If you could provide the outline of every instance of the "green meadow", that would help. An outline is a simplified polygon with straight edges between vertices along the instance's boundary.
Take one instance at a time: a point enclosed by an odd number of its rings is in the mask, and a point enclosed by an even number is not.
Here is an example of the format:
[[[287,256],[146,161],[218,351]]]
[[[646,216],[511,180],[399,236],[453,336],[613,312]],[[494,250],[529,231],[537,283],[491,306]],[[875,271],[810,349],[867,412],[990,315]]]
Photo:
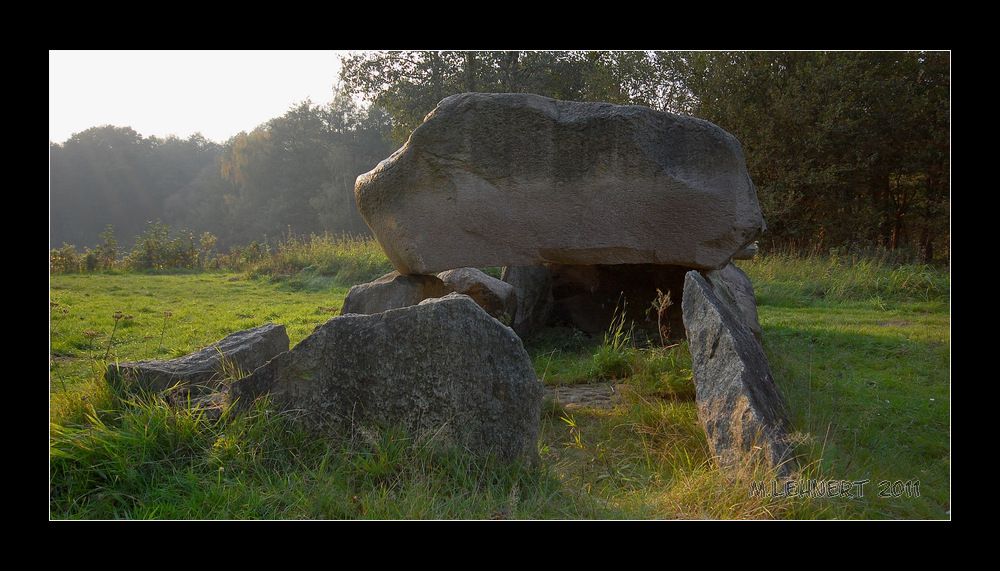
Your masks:
[[[800,462],[795,482],[780,485],[766,473],[727,474],[713,465],[698,419],[687,343],[668,344],[636,333],[625,324],[595,338],[565,330],[546,332],[525,342],[539,378],[551,388],[593,382],[617,387],[614,407],[565,406],[549,398],[543,404],[538,466],[498,465],[434,447],[390,428],[353,442],[311,438],[265,401],[246,413],[227,411],[220,420],[168,406],[158,395],[124,393],[105,384],[102,373],[110,363],[178,357],[207,346],[233,332],[273,322],[285,325],[293,346],[323,322],[337,315],[349,287],[388,271],[387,263],[367,250],[309,252],[305,242],[278,262],[246,270],[114,271],[50,274],[49,369],[50,519],[497,519],[530,520],[607,519],[806,519],[949,520],[951,495],[950,272],[944,269],[892,262],[888,257],[843,258],[765,254],[739,264],[754,283],[767,358],[789,408]]]

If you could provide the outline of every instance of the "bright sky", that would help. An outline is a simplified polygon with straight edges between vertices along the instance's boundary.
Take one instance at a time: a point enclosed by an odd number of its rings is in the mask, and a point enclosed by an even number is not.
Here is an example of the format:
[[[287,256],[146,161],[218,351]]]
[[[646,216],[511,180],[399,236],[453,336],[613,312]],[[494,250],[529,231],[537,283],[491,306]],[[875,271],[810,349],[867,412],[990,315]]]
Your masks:
[[[250,131],[262,123],[285,114],[289,109],[307,99],[318,105],[329,103],[338,77],[341,51],[88,51],[57,50],[49,52],[49,120],[50,142],[63,143],[74,134],[96,126],[108,124],[119,127],[131,127],[144,137],[156,136],[162,138],[172,135],[185,139],[196,132],[217,143],[222,143],[242,131]]]

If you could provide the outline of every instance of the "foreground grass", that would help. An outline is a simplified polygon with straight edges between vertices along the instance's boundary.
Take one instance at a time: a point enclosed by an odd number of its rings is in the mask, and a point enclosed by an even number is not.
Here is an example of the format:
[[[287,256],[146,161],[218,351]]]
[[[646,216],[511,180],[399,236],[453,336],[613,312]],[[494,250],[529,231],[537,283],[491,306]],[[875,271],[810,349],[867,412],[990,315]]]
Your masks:
[[[155,396],[116,393],[99,379],[105,361],[182,356],[230,333],[271,321],[287,325],[293,345],[336,312],[348,288],[316,277],[272,283],[229,274],[160,275],[106,274],[52,276],[50,288],[50,374],[50,514],[54,519],[649,519],[771,519],[776,518],[945,519],[950,508],[950,288],[946,274],[924,269],[906,285],[888,281],[893,268],[777,258],[743,265],[756,284],[768,358],[791,409],[803,459],[801,482],[869,482],[863,494],[774,494],[767,474],[756,473],[735,477],[713,468],[697,418],[688,350],[620,331],[595,340],[573,332],[543,334],[526,345],[540,377],[549,385],[599,381],[615,385],[621,397],[615,409],[567,408],[548,400],[544,405],[539,467],[496,466],[426,445],[391,431],[376,431],[352,442],[312,439],[263,404],[253,411],[212,422],[193,413],[171,409]]]
[[[310,289],[287,283],[273,284],[247,278],[243,275],[205,272],[184,274],[102,273],[57,275],[50,280],[50,388],[59,390],[56,394],[91,390],[94,376],[103,371],[105,363],[179,357],[198,350],[234,332],[274,322],[284,324],[293,345],[309,334],[317,326],[337,314],[348,288],[328,282]],[[52,405],[58,408],[60,398]]]
[[[804,440],[800,446],[814,461],[819,472],[837,480],[866,486],[862,511],[865,517],[950,518],[950,425],[950,274],[922,266],[889,266],[872,259],[851,260],[819,258],[793,259],[774,256],[743,264],[754,284],[769,362],[794,415],[793,421]]]

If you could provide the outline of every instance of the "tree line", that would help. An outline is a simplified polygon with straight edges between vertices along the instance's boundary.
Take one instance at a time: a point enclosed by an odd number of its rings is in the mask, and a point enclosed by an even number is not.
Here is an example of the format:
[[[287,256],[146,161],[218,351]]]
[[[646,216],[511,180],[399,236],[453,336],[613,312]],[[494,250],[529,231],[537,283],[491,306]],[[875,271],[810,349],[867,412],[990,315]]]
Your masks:
[[[364,109],[345,96],[337,96],[329,105],[316,105],[307,100],[291,107],[287,113],[223,143],[212,142],[197,133],[186,139],[145,137],[128,127],[103,125],[75,134],[62,144],[50,143],[50,248],[62,249],[62,245],[86,245],[111,231],[119,249],[127,251],[153,233],[161,233],[165,227],[176,233],[201,236],[208,232],[215,247],[224,250],[287,235],[332,234],[364,235],[370,232],[359,213],[353,196],[354,180],[396,150],[396,144],[387,137],[388,117],[377,108]]]
[[[127,127],[95,127],[50,148],[50,239],[53,247],[64,242],[86,244],[111,224],[125,242],[157,219],[168,225],[214,235],[223,249],[289,233],[368,233],[353,199],[353,180],[397,149],[443,97],[462,92],[530,92],[560,99],[644,105],[658,110],[706,118],[740,139],[768,227],[761,245],[809,253],[842,249],[887,249],[927,262],[950,260],[950,52],[682,52],[620,51],[392,51],[355,53],[343,58],[335,102],[321,107],[304,102],[277,118],[219,145],[196,134],[185,140],[144,138]]]

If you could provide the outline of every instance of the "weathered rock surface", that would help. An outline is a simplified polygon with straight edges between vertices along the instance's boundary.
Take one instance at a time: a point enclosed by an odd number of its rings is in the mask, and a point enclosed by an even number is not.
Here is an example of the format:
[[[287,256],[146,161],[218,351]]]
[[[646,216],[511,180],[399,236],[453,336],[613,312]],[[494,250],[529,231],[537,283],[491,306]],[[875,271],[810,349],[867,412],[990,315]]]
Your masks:
[[[110,364],[104,376],[109,382],[122,383],[148,391],[160,392],[171,389],[192,395],[202,395],[219,389],[223,381],[241,376],[254,370],[279,354],[288,351],[290,342],[284,325],[270,323],[259,327],[234,333],[208,347],[180,358],[165,360],[147,360],[130,363]]]
[[[447,289],[453,292],[469,296],[490,315],[508,325],[514,322],[518,308],[517,297],[514,287],[510,284],[491,276],[476,268],[458,268],[437,274]]]
[[[508,266],[503,268],[500,279],[514,287],[517,304],[517,310],[512,327],[523,340],[547,325],[553,308],[552,278],[548,268],[544,265],[540,264],[532,266]]]
[[[458,268],[432,276],[421,274],[400,274],[394,271],[368,283],[352,286],[341,309],[341,314],[369,314],[416,305],[427,299],[439,298],[455,291],[469,296],[495,318],[509,325],[517,310],[516,293],[512,286],[487,274],[476,268]]]
[[[756,300],[752,283],[749,278],[739,267],[731,263],[722,269],[705,273],[705,277],[713,284],[713,288],[717,295],[724,298],[727,305],[736,309],[738,315],[746,326],[752,331],[758,342],[762,342],[762,329],[756,307]]]
[[[734,254],[733,259],[745,260],[749,260],[754,258],[757,252],[758,244],[755,242],[747,246],[744,250],[743,250]]]
[[[370,315],[349,314],[332,318],[293,348],[230,386],[230,400],[244,405],[269,392],[272,404],[296,413],[303,423],[314,428],[339,433],[370,425],[398,425],[418,437],[431,437],[481,455],[495,455],[502,459],[536,460],[543,387],[521,342],[513,331],[495,320],[466,295],[452,294],[412,306]]]
[[[446,296],[450,291],[441,279],[436,276],[405,274],[391,272],[371,282],[353,286],[346,295],[340,314],[370,314],[415,305],[426,299]]]
[[[535,95],[466,93],[445,98],[413,133],[403,147],[356,181],[355,195],[361,213],[398,272],[405,274],[429,274],[460,267],[525,266],[548,262],[564,264],[666,264],[718,270],[755,240],[765,227],[754,186],[748,174],[741,146],[733,136],[707,121],[658,112],[646,107],[560,101]]]
[[[754,462],[762,461],[780,476],[788,476],[794,467],[793,452],[788,436],[787,411],[759,342],[737,314],[738,310],[723,300],[732,294],[718,295],[719,283],[706,280],[698,271],[691,271],[686,275],[683,299],[683,317],[691,351],[699,419],[705,431],[713,454],[725,469],[740,469],[752,466]]]

